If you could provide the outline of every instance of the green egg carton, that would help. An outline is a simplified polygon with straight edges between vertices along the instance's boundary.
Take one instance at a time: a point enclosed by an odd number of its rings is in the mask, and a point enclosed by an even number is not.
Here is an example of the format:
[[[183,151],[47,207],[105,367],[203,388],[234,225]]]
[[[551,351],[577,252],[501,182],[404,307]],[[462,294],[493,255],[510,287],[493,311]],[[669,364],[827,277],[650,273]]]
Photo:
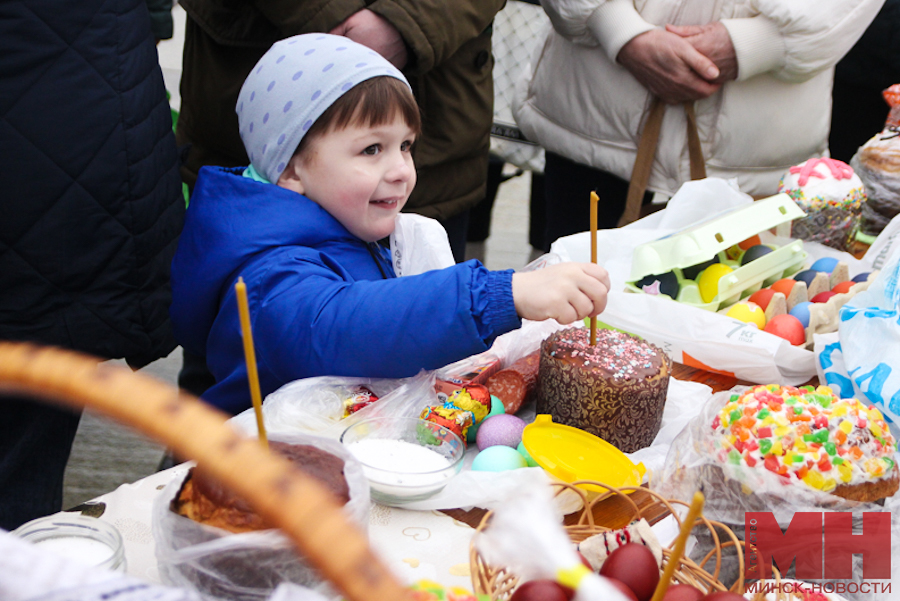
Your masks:
[[[625,284],[629,292],[644,293],[636,284],[645,276],[675,273],[679,286],[676,301],[710,311],[715,311],[732,304],[760,289],[804,268],[807,256],[801,240],[793,241],[744,265],[726,255],[726,250],[762,232],[806,215],[787,194],[778,194],[714,217],[701,223],[639,246],[634,250],[630,280]],[[717,294],[708,302],[703,301],[697,282],[684,276],[683,270],[716,258],[734,270],[719,278]]]

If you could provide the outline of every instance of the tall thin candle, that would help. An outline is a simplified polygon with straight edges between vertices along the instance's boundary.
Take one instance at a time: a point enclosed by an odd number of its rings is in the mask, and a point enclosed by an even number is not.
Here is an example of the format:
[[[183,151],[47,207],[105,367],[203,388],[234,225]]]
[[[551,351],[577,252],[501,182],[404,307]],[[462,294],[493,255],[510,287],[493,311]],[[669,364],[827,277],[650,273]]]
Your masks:
[[[252,403],[254,408],[260,440],[264,448],[268,449],[268,442],[263,418],[261,394],[251,327],[246,285],[240,276],[235,286],[238,305],[247,373]]]
[[[591,191],[590,196],[590,215],[591,237],[590,243],[591,251],[591,262],[597,264],[597,235],[598,205],[599,197],[595,191]],[[590,343],[592,346],[596,344],[596,316],[590,317]]]

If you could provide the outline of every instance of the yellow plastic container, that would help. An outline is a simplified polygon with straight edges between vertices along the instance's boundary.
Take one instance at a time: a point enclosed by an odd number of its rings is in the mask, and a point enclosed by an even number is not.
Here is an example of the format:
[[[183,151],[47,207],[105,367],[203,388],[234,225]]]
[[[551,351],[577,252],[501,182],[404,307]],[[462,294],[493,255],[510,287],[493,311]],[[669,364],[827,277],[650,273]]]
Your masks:
[[[640,486],[646,469],[642,463],[634,464],[625,454],[608,442],[583,430],[553,422],[551,415],[539,414],[533,422],[525,427],[522,440],[524,447],[537,464],[553,476],[568,483],[584,480],[591,480],[605,483],[617,488],[628,486]],[[604,488],[594,485],[579,485],[586,489],[603,493]]]

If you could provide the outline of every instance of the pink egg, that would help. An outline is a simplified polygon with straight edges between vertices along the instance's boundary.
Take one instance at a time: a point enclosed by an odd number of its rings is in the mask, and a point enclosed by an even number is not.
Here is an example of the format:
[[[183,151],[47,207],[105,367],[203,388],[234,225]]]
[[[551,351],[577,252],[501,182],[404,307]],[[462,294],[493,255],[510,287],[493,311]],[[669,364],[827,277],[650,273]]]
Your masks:
[[[791,344],[796,346],[804,344],[806,339],[804,327],[798,318],[792,315],[786,314],[774,316],[765,326],[764,330],[772,334],[788,340]]]
[[[496,445],[505,445],[515,449],[521,441],[524,428],[526,424],[522,419],[514,415],[506,414],[499,414],[487,418],[480,426],[476,435],[476,444],[479,450]]]

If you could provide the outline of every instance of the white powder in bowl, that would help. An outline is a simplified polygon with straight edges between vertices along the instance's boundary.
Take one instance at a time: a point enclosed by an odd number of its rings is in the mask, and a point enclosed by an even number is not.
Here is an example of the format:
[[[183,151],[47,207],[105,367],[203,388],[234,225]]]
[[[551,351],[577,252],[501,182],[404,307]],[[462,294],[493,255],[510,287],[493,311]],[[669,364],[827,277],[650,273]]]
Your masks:
[[[376,500],[382,500],[386,497],[395,500],[402,497],[418,497],[431,494],[443,488],[447,481],[455,475],[455,470],[446,469],[451,465],[449,460],[437,452],[416,444],[399,440],[383,439],[365,439],[349,444],[347,448],[362,464]]]

